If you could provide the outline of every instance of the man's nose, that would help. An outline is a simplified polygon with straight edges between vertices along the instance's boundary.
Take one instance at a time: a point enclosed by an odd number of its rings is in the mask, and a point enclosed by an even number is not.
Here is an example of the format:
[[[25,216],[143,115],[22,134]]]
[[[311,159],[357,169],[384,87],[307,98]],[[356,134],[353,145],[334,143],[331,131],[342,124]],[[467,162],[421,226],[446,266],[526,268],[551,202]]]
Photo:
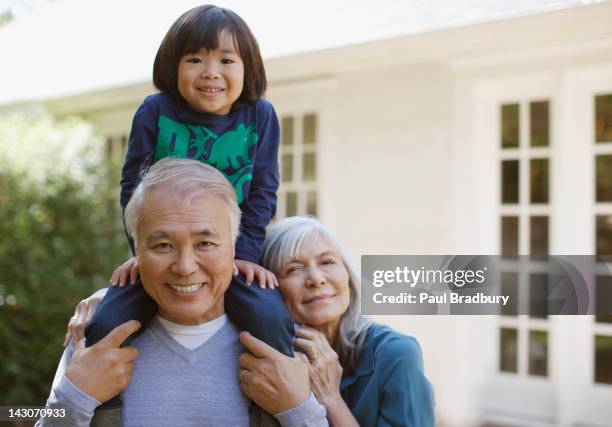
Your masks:
[[[197,259],[192,249],[181,250],[178,257],[172,265],[172,273],[182,276],[189,276],[197,271],[198,267]]]

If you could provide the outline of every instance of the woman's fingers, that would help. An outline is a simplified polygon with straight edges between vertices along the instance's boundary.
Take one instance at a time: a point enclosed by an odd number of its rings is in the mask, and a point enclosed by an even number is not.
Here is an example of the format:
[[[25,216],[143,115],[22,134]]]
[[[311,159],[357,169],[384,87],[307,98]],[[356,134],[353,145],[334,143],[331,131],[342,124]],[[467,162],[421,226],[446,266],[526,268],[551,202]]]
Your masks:
[[[297,349],[303,351],[307,356],[309,361],[312,363],[318,358],[320,353],[319,350],[314,342],[310,340],[302,338],[296,338],[294,344]]]

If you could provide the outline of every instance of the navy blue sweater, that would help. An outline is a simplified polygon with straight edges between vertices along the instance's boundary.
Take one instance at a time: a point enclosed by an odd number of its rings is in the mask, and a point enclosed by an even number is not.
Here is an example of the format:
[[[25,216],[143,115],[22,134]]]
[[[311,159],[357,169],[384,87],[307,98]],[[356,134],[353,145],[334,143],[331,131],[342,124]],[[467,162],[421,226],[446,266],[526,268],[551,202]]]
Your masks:
[[[266,227],[275,213],[279,179],[278,160],[279,138],[279,126],[276,114],[271,104],[264,100],[222,116],[200,113],[190,108],[186,103],[175,101],[169,94],[159,93],[147,97],[137,111],[133,120],[121,181],[121,207],[123,211],[139,181],[142,170],[164,157],[192,158],[212,166],[221,171],[234,187],[239,205],[242,211],[241,232],[236,245],[236,258],[259,263]],[[129,241],[133,251],[133,242]]]

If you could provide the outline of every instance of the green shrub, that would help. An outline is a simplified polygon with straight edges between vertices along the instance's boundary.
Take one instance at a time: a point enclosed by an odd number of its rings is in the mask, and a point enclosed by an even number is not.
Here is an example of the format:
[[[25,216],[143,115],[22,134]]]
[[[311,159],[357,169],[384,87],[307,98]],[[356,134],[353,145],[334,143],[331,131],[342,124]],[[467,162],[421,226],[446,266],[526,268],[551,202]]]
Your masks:
[[[113,268],[127,256],[127,248],[119,214],[115,179],[116,171],[109,170],[102,156],[102,142],[85,123],[75,119],[57,123],[49,119],[29,119],[21,117],[0,118],[0,405],[43,405],[48,395],[55,370],[63,349],[62,344],[67,322],[77,302],[95,290],[105,286]]]

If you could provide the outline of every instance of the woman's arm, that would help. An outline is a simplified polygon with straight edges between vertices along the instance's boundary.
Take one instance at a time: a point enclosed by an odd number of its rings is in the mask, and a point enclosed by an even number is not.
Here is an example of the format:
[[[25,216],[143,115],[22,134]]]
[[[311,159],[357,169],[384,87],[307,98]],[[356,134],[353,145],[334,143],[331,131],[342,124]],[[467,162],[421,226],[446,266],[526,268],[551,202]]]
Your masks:
[[[91,320],[97,309],[107,292],[107,288],[103,288],[78,303],[75,309],[75,314],[70,319],[68,325],[64,343],[65,347],[71,343],[76,343],[84,338],[84,330]]]
[[[310,362],[309,371],[311,388],[316,398],[326,409],[328,419],[332,425],[351,427],[359,427],[359,424],[342,398],[340,392],[340,382],[343,370],[338,360],[338,356],[329,344],[326,338],[321,332],[309,327],[303,327],[296,331],[296,338],[295,345],[297,349],[301,350],[307,355]]]
[[[396,336],[377,349],[377,370],[382,382],[381,399],[377,424],[383,426],[398,426],[431,427],[435,426],[433,391],[430,383],[424,375],[422,353],[418,342],[413,338],[397,334]]]

